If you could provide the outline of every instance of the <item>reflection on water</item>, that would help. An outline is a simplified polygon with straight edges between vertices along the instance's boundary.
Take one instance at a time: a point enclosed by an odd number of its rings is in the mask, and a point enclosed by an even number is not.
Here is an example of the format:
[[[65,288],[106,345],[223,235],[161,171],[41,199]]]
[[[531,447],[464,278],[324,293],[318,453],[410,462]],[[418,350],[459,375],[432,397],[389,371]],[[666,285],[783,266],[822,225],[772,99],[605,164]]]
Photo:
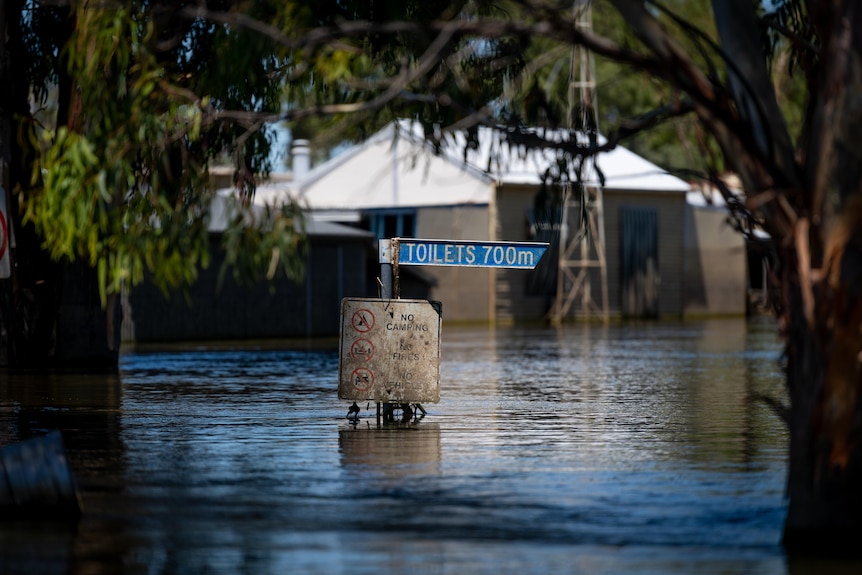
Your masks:
[[[78,526],[0,524],[0,573],[369,573],[392,572],[453,573],[808,573],[811,565],[787,561],[778,543],[785,509],[786,430],[766,406],[753,399],[758,394],[782,395],[778,344],[772,324],[727,320],[679,324],[572,326],[561,329],[444,329],[440,404],[428,406],[428,417],[409,424],[377,427],[372,405],[357,426],[345,419],[347,404],[336,399],[337,352],[254,348],[125,353],[119,376],[41,376],[5,374],[0,387],[0,445],[54,428],[62,429],[86,508]]]
[[[339,429],[339,449],[341,456],[341,464],[347,472],[355,474],[358,481],[367,483],[370,477],[377,476],[388,479],[390,484],[399,485],[401,481],[416,476],[440,473],[441,459],[440,426],[436,423],[418,421],[406,424],[391,423],[377,429],[376,422],[366,421],[364,425],[357,425]]]

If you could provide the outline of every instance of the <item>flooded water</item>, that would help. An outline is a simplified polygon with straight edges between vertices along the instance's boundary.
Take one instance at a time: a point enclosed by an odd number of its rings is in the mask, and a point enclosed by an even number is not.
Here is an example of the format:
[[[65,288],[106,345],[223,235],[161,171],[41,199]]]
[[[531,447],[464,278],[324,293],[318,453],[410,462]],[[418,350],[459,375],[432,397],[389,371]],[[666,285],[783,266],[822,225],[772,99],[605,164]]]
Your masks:
[[[0,573],[315,573],[338,574],[389,573],[780,574],[809,572],[807,565],[789,561],[779,544],[785,511],[786,428],[755,395],[783,396],[778,343],[771,321],[719,320],[693,323],[564,327],[560,329],[444,329],[440,400],[421,421],[377,427],[373,404],[357,426],[345,419],[348,403],[337,400],[337,349],[289,350],[275,346],[126,352],[118,375],[5,375],[0,387],[0,445],[52,429],[61,429],[83,499],[84,515],[76,525],[0,521]]]

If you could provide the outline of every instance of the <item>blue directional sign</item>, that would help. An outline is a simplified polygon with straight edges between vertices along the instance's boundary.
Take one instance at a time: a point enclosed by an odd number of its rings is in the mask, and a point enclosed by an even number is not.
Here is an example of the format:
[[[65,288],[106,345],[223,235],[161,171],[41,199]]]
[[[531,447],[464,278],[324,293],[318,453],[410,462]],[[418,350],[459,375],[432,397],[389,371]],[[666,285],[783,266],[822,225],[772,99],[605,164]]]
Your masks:
[[[438,240],[403,238],[381,241],[380,263],[389,263],[401,265],[416,265],[534,269],[548,248],[548,243],[530,242],[498,242],[451,240]],[[397,261],[392,252],[396,244],[398,248]]]

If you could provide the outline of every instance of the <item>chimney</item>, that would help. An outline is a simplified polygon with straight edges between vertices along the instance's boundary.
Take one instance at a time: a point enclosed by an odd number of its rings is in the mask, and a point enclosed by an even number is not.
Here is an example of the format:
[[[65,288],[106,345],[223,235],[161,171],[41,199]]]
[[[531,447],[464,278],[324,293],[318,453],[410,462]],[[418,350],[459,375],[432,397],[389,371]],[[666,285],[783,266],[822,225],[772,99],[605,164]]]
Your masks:
[[[305,178],[310,170],[310,154],[309,141],[304,139],[298,139],[293,142],[292,149],[292,157],[293,180],[300,181]]]

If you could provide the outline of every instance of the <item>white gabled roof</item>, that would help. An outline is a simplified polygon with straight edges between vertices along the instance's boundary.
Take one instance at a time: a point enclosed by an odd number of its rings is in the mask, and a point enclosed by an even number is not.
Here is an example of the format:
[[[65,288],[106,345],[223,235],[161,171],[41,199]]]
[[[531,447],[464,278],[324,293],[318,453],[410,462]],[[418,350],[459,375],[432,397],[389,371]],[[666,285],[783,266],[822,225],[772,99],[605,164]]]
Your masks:
[[[389,125],[366,141],[351,148],[312,170],[301,181],[266,184],[257,187],[255,203],[277,203],[287,197],[294,198],[311,210],[359,210],[383,208],[489,204],[495,183],[508,184],[540,185],[544,171],[556,161],[552,150],[521,150],[501,144],[499,138],[489,129],[480,129],[478,149],[468,151],[465,162],[463,134],[457,134],[448,140],[449,146],[439,155],[434,154],[424,140],[419,124],[403,121]],[[606,189],[680,192],[689,192],[690,185],[628,150],[619,146],[597,156],[596,163],[603,174]],[[589,183],[598,184],[598,176],[593,169],[589,175]]]
[[[540,185],[545,171],[557,163],[556,151],[549,149],[521,149],[509,145],[502,140],[503,136],[488,129],[480,129],[478,150],[469,150],[466,161],[476,168],[484,171],[503,184]],[[689,184],[622,146],[617,146],[612,150],[599,154],[586,164],[582,177],[587,185],[601,185],[600,177],[594,166],[603,174],[605,189],[652,191],[685,192],[690,190]],[[463,134],[457,134],[450,138],[451,146],[447,149],[454,160],[459,153],[463,164],[463,152],[465,140]],[[535,130],[536,134],[548,140],[558,140],[568,137],[565,132],[557,130]],[[577,136],[581,144],[586,144],[586,138],[581,134]],[[599,135],[598,144],[604,144],[607,140]]]

